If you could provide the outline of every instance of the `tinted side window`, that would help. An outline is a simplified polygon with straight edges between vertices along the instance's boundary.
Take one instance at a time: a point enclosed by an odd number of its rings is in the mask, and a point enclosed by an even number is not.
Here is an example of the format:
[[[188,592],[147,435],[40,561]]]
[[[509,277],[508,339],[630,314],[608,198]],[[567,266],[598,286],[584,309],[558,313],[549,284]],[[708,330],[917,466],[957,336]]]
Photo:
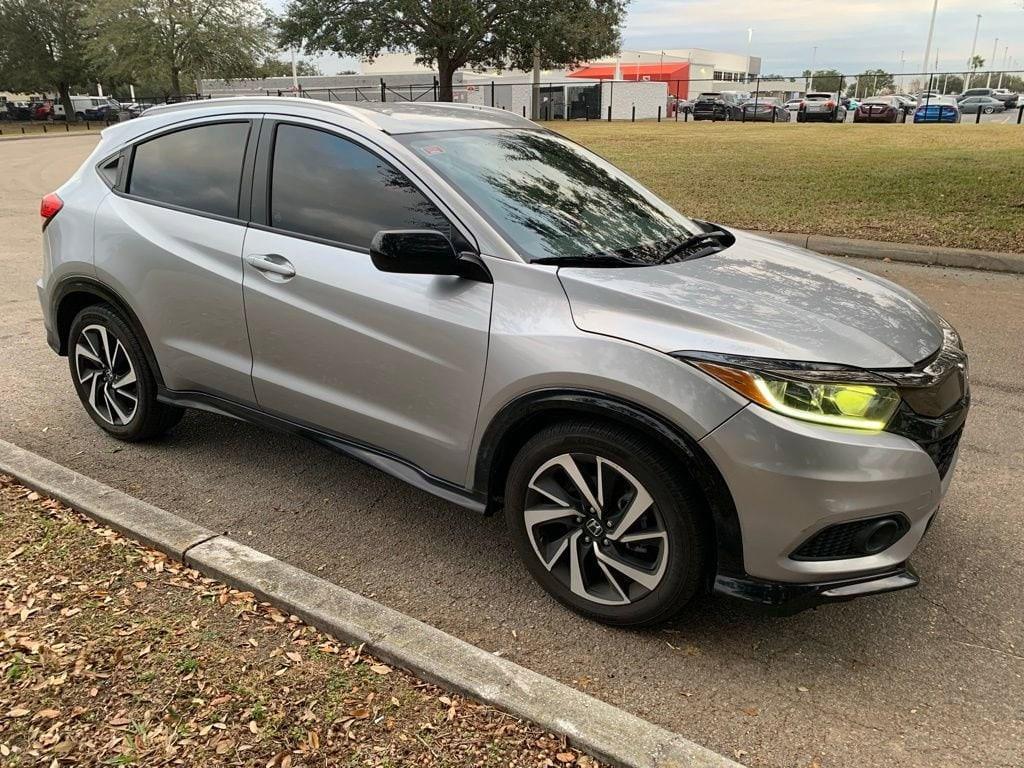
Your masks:
[[[156,201],[229,217],[237,216],[242,167],[249,130],[249,122],[204,125],[173,132],[139,144],[135,150],[127,193]]]
[[[335,241],[360,248],[367,248],[376,231],[388,229],[434,229],[451,237],[451,226],[443,214],[399,171],[382,159],[354,143],[329,133],[310,128],[281,124],[277,130],[273,159],[270,202],[270,223],[276,228]]]

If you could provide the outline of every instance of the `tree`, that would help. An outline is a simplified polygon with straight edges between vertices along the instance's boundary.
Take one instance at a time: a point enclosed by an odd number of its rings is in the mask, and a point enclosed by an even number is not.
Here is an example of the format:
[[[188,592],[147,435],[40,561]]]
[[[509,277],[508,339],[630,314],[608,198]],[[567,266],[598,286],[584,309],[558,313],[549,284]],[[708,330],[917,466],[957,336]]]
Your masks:
[[[895,79],[893,75],[882,69],[868,69],[857,76],[857,80],[854,88],[863,96],[869,95],[873,96],[883,92],[891,92],[895,90]]]
[[[181,96],[183,77],[196,82],[202,77],[229,78],[254,76],[271,48],[267,14],[259,0],[97,0],[91,18],[96,33],[91,49],[114,79],[123,82],[147,81],[167,84],[172,95]]]
[[[0,0],[0,87],[16,91],[56,90],[68,120],[77,120],[71,98],[71,86],[82,85],[87,81],[90,68],[87,54],[85,21],[87,9],[84,0],[48,0],[44,4],[33,0]]]
[[[804,70],[804,78],[810,78],[809,90],[821,92],[829,92],[838,94],[841,89],[843,78],[842,74],[838,71],[834,69],[827,69],[823,70],[817,70],[812,73],[808,70]]]
[[[255,75],[258,78],[281,77],[290,77],[292,73],[291,61],[285,61],[272,57],[267,57],[259,67]],[[318,76],[323,74],[321,70],[310,61],[299,58],[296,63],[296,73],[298,77],[311,76]]]
[[[328,52],[371,60],[384,51],[414,51],[418,63],[438,67],[439,100],[451,102],[453,74],[462,67],[524,70],[533,66],[535,54],[539,54],[541,67],[566,66],[613,53],[619,48],[619,30],[628,0],[291,0],[280,23],[279,42],[282,46],[302,48],[308,52]]]

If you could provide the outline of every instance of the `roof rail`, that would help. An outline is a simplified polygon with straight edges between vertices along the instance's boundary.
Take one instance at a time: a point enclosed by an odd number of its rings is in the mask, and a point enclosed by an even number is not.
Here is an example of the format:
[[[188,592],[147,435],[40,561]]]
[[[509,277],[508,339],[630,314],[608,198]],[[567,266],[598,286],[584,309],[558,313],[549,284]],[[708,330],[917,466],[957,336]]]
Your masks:
[[[364,110],[359,107],[309,98],[276,96],[230,96],[179,102],[154,106],[147,110],[145,114],[162,114],[170,112],[201,108],[214,108],[220,106],[231,106],[250,105],[254,107],[267,106],[277,107],[284,103],[316,109],[349,116],[365,124],[378,128],[380,127],[366,116]]]

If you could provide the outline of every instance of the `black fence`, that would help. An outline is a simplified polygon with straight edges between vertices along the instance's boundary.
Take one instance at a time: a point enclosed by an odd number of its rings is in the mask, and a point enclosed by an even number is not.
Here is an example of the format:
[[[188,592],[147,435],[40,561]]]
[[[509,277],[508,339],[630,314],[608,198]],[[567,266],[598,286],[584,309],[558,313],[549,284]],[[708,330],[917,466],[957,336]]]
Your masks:
[[[834,122],[852,120],[859,101],[890,95],[904,97],[903,105],[891,122],[912,122],[916,108],[964,95],[967,90],[1007,88],[1015,93],[1024,91],[1024,71],[1004,71],[847,75],[824,72],[801,76],[720,80],[706,78],[670,79],[572,80],[541,83],[536,89],[530,81],[494,79],[452,84],[453,101],[505,109],[536,120],[688,121],[695,118],[716,121],[765,122],[800,121],[800,109],[792,104],[788,114],[758,108],[790,101],[815,92],[831,94],[835,99],[830,118]],[[257,93],[347,103],[438,102],[441,90],[436,77],[428,82],[395,84],[381,78],[376,85],[281,89],[265,89]],[[1024,98],[1003,97],[1000,105],[975,109],[973,104],[961,105],[960,117],[963,121],[996,122],[991,114],[1002,115],[997,121],[1024,123]],[[708,114],[694,113],[694,104],[700,94],[718,93],[733,109],[713,110]],[[870,121],[878,121],[878,115],[870,114]],[[745,102],[749,108],[738,109]]]

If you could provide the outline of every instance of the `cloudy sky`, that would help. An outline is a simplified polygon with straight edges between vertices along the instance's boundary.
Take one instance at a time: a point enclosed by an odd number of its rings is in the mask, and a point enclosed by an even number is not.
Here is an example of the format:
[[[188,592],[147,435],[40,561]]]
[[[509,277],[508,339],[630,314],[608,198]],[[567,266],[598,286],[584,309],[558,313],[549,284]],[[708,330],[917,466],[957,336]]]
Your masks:
[[[763,56],[763,71],[791,75],[811,66],[814,45],[818,47],[816,65],[853,73],[876,67],[897,69],[901,51],[905,51],[908,72],[921,70],[933,0],[694,0],[633,0],[624,30],[624,47],[642,49],[699,47],[745,53],[748,28],[754,28],[751,54]],[[970,55],[977,14],[982,14],[977,53],[989,61],[996,38],[1000,39],[996,61],[1001,68],[1007,44],[1011,59],[1016,57],[1024,68],[1024,10],[1021,0],[939,0],[931,63],[938,47],[940,70],[963,69]]]
[[[933,0],[632,0],[623,32],[625,49],[655,50],[694,47],[745,54],[748,28],[754,28],[751,54],[763,58],[762,73],[797,74],[809,67],[817,45],[816,68],[834,68],[851,73],[877,67],[898,72],[901,51],[905,52],[907,74],[921,70]],[[982,14],[977,53],[989,61],[995,41],[999,37],[996,65],[1001,68],[1008,45],[1012,68],[1024,69],[1024,0],[940,0],[931,59],[933,65],[938,49],[940,72],[965,68],[970,54],[977,14]],[[332,74],[340,68],[356,68],[355,62],[326,56],[317,62],[325,74]],[[287,0],[269,0],[270,8],[280,12]]]

